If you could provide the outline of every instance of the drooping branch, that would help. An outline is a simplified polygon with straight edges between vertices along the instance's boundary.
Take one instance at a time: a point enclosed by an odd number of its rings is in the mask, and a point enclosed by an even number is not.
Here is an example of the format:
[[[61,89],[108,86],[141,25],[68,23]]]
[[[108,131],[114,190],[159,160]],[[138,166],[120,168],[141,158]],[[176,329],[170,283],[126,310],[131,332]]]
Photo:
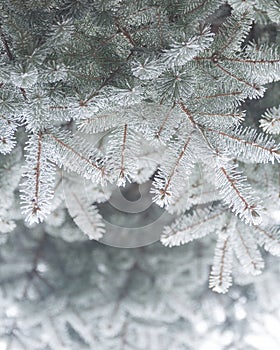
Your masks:
[[[84,233],[88,235],[89,239],[93,239],[98,240],[102,237],[105,232],[105,224],[101,216],[98,212],[96,206],[92,205],[88,199],[78,194],[74,191],[70,189],[66,189],[65,193],[66,195],[66,203],[68,210],[74,221],[77,225]]]
[[[227,159],[226,162],[223,158],[217,157],[215,166],[214,166],[216,174],[215,179],[216,187],[220,192],[223,198],[223,201],[229,205],[233,212],[249,225],[255,224],[257,225],[261,223],[262,219],[262,209],[260,205],[260,199],[252,197],[253,190],[244,177],[241,172],[237,171],[237,165],[229,163]]]
[[[57,163],[59,166],[63,166],[67,169],[75,172],[94,182],[101,183],[105,182],[108,178],[109,174],[106,168],[105,159],[102,153],[97,149],[77,136],[62,132],[49,131],[44,134],[52,143],[54,150],[50,156],[50,159]]]
[[[50,153],[49,145],[44,142],[42,132],[37,132],[39,133],[30,136],[28,144],[26,148],[27,152],[26,159],[26,163],[22,177],[26,180],[21,185],[21,199],[22,211],[26,216],[26,221],[30,223],[37,223],[44,220],[45,217],[50,213],[52,200],[54,192],[56,170],[54,164],[48,161]]]
[[[230,240],[230,236],[223,232],[219,234],[218,239],[216,245],[213,264],[209,280],[209,287],[215,291],[219,293],[226,293],[231,285],[232,283],[232,278],[231,276],[233,260],[233,253]]]
[[[123,136],[122,146],[121,155],[121,162],[119,178],[121,183],[125,180],[124,179],[125,175],[124,176],[125,166],[124,164],[125,158],[126,143],[127,137],[127,124],[124,125]]]
[[[35,191],[34,195],[33,208],[32,212],[35,216],[37,211],[37,210],[41,210],[39,206],[39,200],[38,196],[39,192],[39,182],[41,170],[42,143],[42,134],[43,133],[39,132],[38,137],[38,144],[36,161],[35,172]]]
[[[187,175],[189,175],[193,166],[194,158],[191,151],[189,148],[192,139],[190,135],[187,136],[185,141],[179,150],[173,149],[167,150],[166,154],[162,160],[162,164],[157,174],[154,179],[153,183],[154,187],[151,192],[155,194],[153,200],[161,207],[170,205],[170,201],[172,201],[181,193],[177,193],[177,184]]]
[[[192,214],[183,215],[174,221],[170,226],[166,226],[161,237],[161,241],[163,245],[171,247],[176,246],[190,242],[196,239],[201,238],[214,231],[219,228],[222,223],[223,214],[224,214],[226,210],[222,208],[223,209],[214,210],[213,212],[209,211],[195,209]]]
[[[241,264],[243,268],[246,273],[250,273],[254,275],[260,274],[264,266],[264,263],[260,253],[257,247],[256,241],[250,232],[246,232],[246,236],[237,226],[236,231],[232,233],[232,242],[235,253]]]

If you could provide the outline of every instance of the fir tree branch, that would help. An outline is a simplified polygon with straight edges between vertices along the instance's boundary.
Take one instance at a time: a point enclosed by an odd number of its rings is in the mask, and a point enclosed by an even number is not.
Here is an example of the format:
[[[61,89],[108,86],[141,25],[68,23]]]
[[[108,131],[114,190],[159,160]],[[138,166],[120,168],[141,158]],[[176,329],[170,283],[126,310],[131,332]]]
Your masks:
[[[236,96],[241,95],[244,93],[241,91],[235,91],[231,92],[221,93],[210,95],[200,96],[196,96],[192,98],[195,100],[206,99],[209,99],[223,97]]]
[[[251,186],[247,183],[247,179],[243,176],[241,172],[237,171],[237,164],[231,162],[225,157],[216,155],[214,163],[215,163],[214,167],[216,175],[215,180],[215,184],[220,193],[223,197],[223,201],[229,205],[233,212],[249,225],[255,224],[257,225],[261,223],[262,219],[262,209],[259,204],[260,202],[259,198],[253,198],[251,194],[253,193]]]
[[[66,196],[66,203],[68,210],[74,221],[77,225],[91,240],[93,239],[98,240],[102,237],[105,232],[105,224],[101,216],[98,212],[96,206],[92,205],[87,198],[83,198],[72,190],[68,189],[66,191],[67,198]]]
[[[228,19],[230,31],[231,31],[230,36],[229,36],[225,39],[224,39],[221,47],[219,47],[219,51],[220,53],[224,52],[228,49],[234,48],[234,42],[237,40],[235,39],[242,40],[245,35],[247,35],[251,27],[252,19],[248,17],[249,13],[250,12],[246,11],[245,12],[241,14],[242,15],[235,18],[234,19],[234,26],[232,27],[233,22],[231,22],[231,18]],[[223,33],[223,29],[225,29],[226,28],[225,23],[220,29],[220,33]],[[241,28],[241,33],[239,33]]]
[[[218,176],[221,183],[217,185],[222,188],[228,196],[232,191],[233,198],[230,198],[231,196],[225,198],[233,209],[236,212],[249,223],[254,222],[259,222],[260,214],[258,210],[258,206],[254,203],[251,204],[251,200],[246,198],[241,188],[238,184],[237,179],[239,179],[238,175],[230,174],[228,170],[222,165],[219,169],[224,176],[226,180],[227,185],[224,183],[223,185],[223,180]],[[235,201],[235,194],[238,200],[235,203]],[[229,184],[230,188],[226,188]],[[250,213],[249,216],[245,213]]]
[[[122,146],[121,155],[121,162],[119,178],[120,179],[120,183],[123,183],[124,181],[125,176],[124,173],[125,169],[124,162],[126,146],[127,132],[127,124],[124,125],[123,136]]]
[[[232,280],[231,276],[233,260],[233,253],[229,236],[224,233],[220,233],[216,245],[213,264],[210,275],[209,280],[209,287],[215,291],[219,293],[226,293],[231,285],[232,284]]]
[[[102,84],[89,95],[84,101],[80,101],[80,105],[82,106],[86,106],[91,100],[99,94],[100,90],[102,90],[115,76],[118,72],[120,72],[121,67],[127,63],[127,62],[133,54],[133,52],[131,52],[126,58],[124,63],[119,66],[104,80]]]
[[[40,131],[38,134],[38,145],[36,161],[35,172],[35,188],[34,199],[33,210],[33,214],[37,214],[36,213],[37,210],[41,210],[39,206],[38,199],[39,187],[39,183],[41,168],[41,162],[42,144],[42,134]]]
[[[190,146],[192,138],[189,134],[186,138],[180,148],[169,149],[166,154],[163,158],[159,170],[154,179],[153,184],[154,188],[150,192],[154,194],[153,201],[157,203],[161,207],[170,205],[176,197],[181,195],[177,189],[176,182],[182,181],[185,176],[190,174],[193,166],[194,158],[191,151]],[[171,145],[168,147],[172,147]]]
[[[210,2],[212,0],[202,0],[202,2],[197,5],[192,4],[192,5],[184,14],[184,15],[188,15],[192,14],[197,11],[203,8],[206,4]]]
[[[188,243],[196,239],[201,238],[209,234],[218,228],[221,222],[222,217],[226,210],[222,208],[212,212],[203,210],[195,209],[192,214],[183,215],[177,219],[169,226],[165,226],[163,232],[160,239],[163,245],[170,247]]]
[[[268,133],[277,135],[280,134],[280,106],[276,107],[278,108],[274,107],[272,108],[267,110],[262,116],[262,118],[260,120],[260,126],[264,131]]]
[[[32,135],[31,134],[27,148],[28,153],[26,156],[26,162],[27,162],[23,176],[26,180],[21,185],[21,196],[22,211],[26,216],[26,221],[30,223],[37,223],[41,221],[50,213],[51,203],[53,196],[53,190],[55,183],[55,167],[47,159],[50,151],[47,144],[43,142],[42,132],[38,132],[38,134]]]
[[[250,232],[246,232],[246,235],[240,232],[240,228],[236,227],[236,231],[232,233],[232,242],[235,253],[241,264],[243,268],[246,273],[250,273],[254,275],[260,274],[264,266],[264,263],[254,238]]]
[[[264,246],[264,249],[271,253],[273,255],[280,256],[280,233],[279,226],[271,226],[263,227],[255,225],[253,225],[258,237],[258,243],[262,246]]]
[[[203,116],[208,117],[230,117],[239,119],[243,119],[244,112],[234,113],[218,113],[220,112],[214,113],[209,113],[199,112],[199,115],[205,117]]]
[[[66,149],[85,162],[91,166],[98,170],[103,171],[103,168],[99,166],[94,163],[89,159],[82,154],[77,151],[71,146],[66,143],[54,135],[49,133],[48,134],[48,135],[64,148]]]
[[[256,59],[243,58],[235,57],[227,57],[223,55],[221,55],[221,59],[224,60],[234,62],[242,63],[257,64],[270,64],[279,63],[280,61],[280,59],[267,59],[269,60],[263,59],[258,60]]]
[[[117,186],[125,186],[127,180],[130,182],[134,177],[136,173],[137,169],[137,160],[139,152],[139,143],[140,139],[136,132],[126,123],[114,130],[110,135],[108,145],[108,161],[111,167],[111,174],[113,181],[117,181]]]
[[[160,46],[163,47],[163,37],[162,22],[161,15],[159,9],[159,7],[156,12],[157,19],[158,29],[159,27],[160,39]]]
[[[167,181],[163,189],[160,191],[162,196],[164,197],[169,192],[167,192],[170,185],[173,177],[175,173],[176,172],[182,158],[185,154],[186,150],[190,143],[191,139],[191,137],[188,137],[178,157],[177,158],[175,163],[172,169],[170,175],[169,173]]]
[[[218,57],[217,53],[216,55],[210,56],[197,56],[193,58],[193,60],[198,61],[211,61],[215,63],[217,63],[218,58],[219,59],[222,61],[227,61],[240,63],[259,64],[272,64],[280,62],[280,59],[254,59],[239,57],[228,57],[222,54],[221,53]]]
[[[133,47],[137,46],[136,42],[134,40],[131,36],[127,29],[120,25],[120,24],[117,18],[115,20],[115,24],[117,28],[124,36]]]
[[[45,135],[54,140],[56,145],[58,146],[57,153],[53,155],[53,160],[59,164],[59,166],[63,165],[67,168],[80,174],[93,181],[105,181],[106,176],[108,175],[105,166],[102,162],[102,158],[94,148],[87,145],[81,139],[77,140],[70,137],[69,139],[69,134],[61,135],[56,136],[55,134],[50,132],[46,132]],[[74,147],[75,140],[78,142],[77,147]]]
[[[16,131],[18,126],[18,122],[13,122],[10,118],[3,115],[0,115],[0,153],[6,154],[11,152],[14,147],[15,147],[16,143],[15,137],[14,135]]]
[[[25,89],[21,87],[20,86],[20,90],[24,98],[24,100],[28,100],[27,96],[26,89]]]
[[[197,123],[195,122],[191,112],[187,109],[185,105],[181,102],[180,104],[181,108],[185,114],[186,114],[193,126],[197,126]]]
[[[228,70],[222,66],[217,62],[215,62],[215,66],[222,70],[225,73],[229,76],[246,85],[252,88],[256,91],[257,91],[257,94],[260,94],[260,86],[259,88],[256,84],[252,84],[241,78],[232,73]]]
[[[157,136],[155,137],[159,139],[164,128],[169,118],[171,117],[172,111],[174,107],[174,105],[166,114],[166,115],[163,120],[159,127],[158,131],[156,131],[155,135]]]
[[[265,135],[257,134],[254,129],[246,128],[239,128],[235,129],[232,133],[229,133],[211,128],[206,127],[205,130],[216,134],[220,135],[222,140],[228,139],[228,149],[237,155],[241,154],[250,160],[254,159],[253,160],[257,162],[264,163],[270,161],[273,163],[275,159],[279,162],[280,160],[280,152],[279,147],[274,140],[270,138]]]
[[[7,40],[5,35],[2,30],[2,26],[0,23],[0,35],[3,46],[10,61],[13,61],[14,59],[13,55],[11,51]]]

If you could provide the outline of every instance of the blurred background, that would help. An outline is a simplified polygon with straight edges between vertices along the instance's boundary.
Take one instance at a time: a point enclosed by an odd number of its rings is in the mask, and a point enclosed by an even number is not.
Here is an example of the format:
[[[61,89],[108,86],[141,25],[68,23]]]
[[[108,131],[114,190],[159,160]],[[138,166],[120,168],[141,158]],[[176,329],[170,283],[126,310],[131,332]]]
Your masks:
[[[238,350],[263,349],[276,350],[280,349],[280,285],[279,278],[280,262],[276,257],[267,256],[265,271],[261,275],[252,277],[239,271],[228,294],[223,295],[215,293],[208,288],[208,277],[212,260],[215,241],[210,238],[183,246],[170,249],[164,247],[157,243],[144,247],[130,249],[110,247],[93,241],[84,241],[84,235],[75,228],[70,226],[55,237],[45,232],[43,228],[26,229],[22,227],[11,233],[7,241],[2,243],[0,251],[0,350],[13,350],[28,349],[32,350],[89,349],[107,350],[112,349],[191,350]]]

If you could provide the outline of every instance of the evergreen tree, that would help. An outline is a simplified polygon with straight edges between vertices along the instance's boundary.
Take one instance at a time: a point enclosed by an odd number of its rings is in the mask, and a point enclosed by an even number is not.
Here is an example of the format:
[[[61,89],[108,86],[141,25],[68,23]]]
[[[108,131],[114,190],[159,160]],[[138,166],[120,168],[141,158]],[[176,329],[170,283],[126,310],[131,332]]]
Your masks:
[[[205,277],[188,272],[188,261],[199,260],[204,274],[210,266],[209,286],[216,292],[225,293],[232,284],[232,275],[237,282],[252,280],[247,275],[258,275],[264,270],[265,251],[280,256],[279,225],[279,167],[280,157],[279,96],[280,56],[278,26],[280,19],[280,0],[270,0],[269,6],[265,0],[177,0],[139,0],[135,1],[103,0],[3,0],[0,5],[0,32],[2,47],[0,58],[0,228],[2,244],[0,256],[5,265],[0,274],[1,292],[9,308],[3,306],[3,320],[16,303],[18,312],[3,327],[10,349],[76,349],[76,345],[99,349],[147,349],[148,334],[141,340],[141,332],[157,331],[160,337],[151,337],[151,349],[186,349],[194,340],[184,338],[181,328],[188,318],[180,306],[184,297],[205,291]],[[118,190],[134,197],[135,184],[149,188],[153,203],[130,224],[128,212],[123,216],[109,211],[108,203],[118,202]],[[110,262],[114,251],[87,240],[100,240],[108,244],[125,247],[145,245],[156,240],[158,230],[157,219],[162,215],[163,227],[160,240],[164,246],[173,247],[196,240],[193,252],[186,246],[187,258],[179,247],[171,252],[165,247],[137,251],[133,253],[116,253],[116,262]],[[32,299],[39,300],[45,308],[53,294],[58,305],[55,312],[32,313]],[[177,287],[183,294],[171,307],[167,297],[173,283],[180,275],[181,281],[194,286]],[[73,275],[76,279],[85,266],[87,271],[80,281],[90,276],[93,268],[97,280],[89,283],[87,289],[79,294],[80,283],[69,283]],[[167,285],[159,301],[156,296],[157,283],[162,283],[161,254],[166,255]],[[154,290],[143,316],[140,309],[142,288],[145,296],[151,286]],[[142,237],[130,237],[122,231],[122,226],[142,229]],[[44,330],[44,338],[27,338],[37,327]],[[177,329],[170,339],[159,340],[168,327]],[[71,261],[71,245],[59,239],[77,244],[77,252],[73,252],[76,262]],[[100,304],[92,319],[88,315],[91,304]],[[83,319],[97,323],[96,335],[86,324]],[[53,253],[40,266],[39,261],[48,249]],[[65,292],[56,280],[61,278],[70,291]],[[134,288],[127,297],[126,290],[135,284],[140,290],[138,295]],[[34,252],[30,255],[18,256],[20,249]],[[62,267],[60,272],[48,268],[52,263]],[[149,220],[156,222],[155,230],[146,225]],[[105,333],[109,342],[101,346],[100,342]],[[119,281],[114,277],[115,267],[119,273]],[[52,323],[58,323],[56,336]],[[143,201],[150,203],[148,192]],[[190,279],[183,276],[186,271],[191,274]],[[91,296],[89,285],[96,290]],[[112,288],[106,289],[106,283],[112,283]],[[122,344],[116,345],[116,336]]]

